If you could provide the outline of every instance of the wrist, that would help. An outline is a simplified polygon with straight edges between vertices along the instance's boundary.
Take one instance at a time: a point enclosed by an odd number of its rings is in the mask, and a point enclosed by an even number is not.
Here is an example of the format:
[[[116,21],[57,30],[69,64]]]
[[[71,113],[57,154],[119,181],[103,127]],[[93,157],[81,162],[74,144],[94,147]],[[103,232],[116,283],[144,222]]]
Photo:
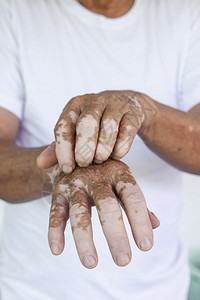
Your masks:
[[[138,134],[143,140],[148,139],[149,136],[153,135],[153,131],[154,125],[157,119],[157,117],[159,113],[159,109],[156,101],[153,100],[153,99],[146,95],[141,93],[137,93],[137,97],[141,107],[141,114],[143,114],[143,121],[140,128],[138,132]]]
[[[42,196],[46,196],[52,193],[53,187],[53,186],[55,179],[60,173],[62,171],[58,165],[58,164],[50,168],[46,169],[40,169],[41,175],[41,192]]]

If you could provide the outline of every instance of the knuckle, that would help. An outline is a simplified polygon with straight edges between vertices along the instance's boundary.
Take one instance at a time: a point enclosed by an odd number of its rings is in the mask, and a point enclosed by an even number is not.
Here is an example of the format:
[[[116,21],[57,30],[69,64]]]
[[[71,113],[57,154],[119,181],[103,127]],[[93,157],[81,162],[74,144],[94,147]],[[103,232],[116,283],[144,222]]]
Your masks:
[[[98,206],[99,212],[100,210],[102,214],[114,214],[119,213],[119,207],[115,199],[113,197],[112,201],[110,198],[110,200],[106,199],[102,200],[98,200]]]
[[[70,208],[70,217],[77,217],[75,218],[82,217],[80,216],[87,214],[85,213],[89,213],[88,212],[87,208],[83,205],[82,205],[79,203],[75,203],[71,205]]]
[[[64,109],[64,111],[65,111],[71,107],[71,105],[73,105],[76,101],[77,103],[77,98],[79,97],[75,96],[77,97],[72,97],[67,104]]]
[[[87,132],[89,131],[90,133],[91,129],[92,128],[96,127],[96,120],[92,118],[85,117],[81,119],[78,123],[77,128],[83,132],[87,131]]]
[[[53,204],[51,208],[50,217],[64,218],[63,217],[65,216],[66,212],[66,208],[65,206],[58,203],[54,204]]]
[[[62,222],[63,222],[64,218],[60,217],[57,216],[57,217],[52,216],[50,219],[50,223],[49,227],[54,228],[61,226]]]
[[[59,131],[64,131],[62,130],[67,128],[66,127],[67,123],[63,116],[61,114],[61,117],[56,124],[54,128],[54,134],[57,135],[61,132]]]
[[[64,109],[64,111],[67,111],[73,108],[74,107],[78,107],[76,106],[80,104],[80,102],[82,102],[84,96],[80,95],[82,96],[76,96],[71,98],[67,104]]]
[[[143,196],[142,195],[138,195],[135,193],[131,193],[127,195],[126,198],[126,206],[133,206],[134,204],[134,208],[136,206],[141,208],[146,207],[146,204]]]
[[[64,221],[67,219],[67,214],[66,207],[64,205],[57,203],[52,205],[50,213],[50,222],[49,226],[55,228],[55,227],[59,227],[62,223]]]

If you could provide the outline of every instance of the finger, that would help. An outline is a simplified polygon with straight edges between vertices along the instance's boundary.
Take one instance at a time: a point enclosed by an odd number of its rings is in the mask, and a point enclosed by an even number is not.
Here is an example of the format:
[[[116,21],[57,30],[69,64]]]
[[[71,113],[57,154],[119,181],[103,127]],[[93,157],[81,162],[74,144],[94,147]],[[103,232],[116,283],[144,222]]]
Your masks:
[[[123,117],[120,124],[119,128],[119,132],[116,143],[111,156],[113,156],[111,157],[118,160],[120,159],[126,155],[130,149],[133,141],[138,131],[138,126],[136,117],[128,113],[126,113]]]
[[[77,123],[76,132],[76,140],[75,155],[75,159],[78,165],[82,167],[85,167],[92,163],[94,156],[94,155],[96,148],[97,141],[99,129],[99,123],[103,112],[101,106],[94,108],[90,107],[89,109],[85,109],[80,116]]]
[[[152,228],[155,229],[159,227],[160,225],[160,221],[159,220],[153,212],[151,212],[148,210],[149,217],[151,222]]]
[[[94,187],[92,191],[91,195],[96,205],[99,217],[102,227],[105,236],[108,243],[109,248],[112,255],[113,259],[118,266],[125,266],[130,262],[131,258],[131,251],[126,231],[124,224],[121,210],[117,200],[114,194],[111,189],[111,187],[105,184],[101,184]]]
[[[37,158],[37,166],[42,169],[46,169],[51,167],[57,164],[57,159],[55,149],[56,146],[54,141],[52,144],[47,147],[47,148],[43,150]]]
[[[75,142],[75,134],[76,124],[78,117],[80,113],[79,107],[77,102],[73,102],[73,103],[66,107],[56,125],[54,130],[56,142],[56,155],[61,169],[66,173],[71,173],[72,171],[75,167],[74,146]]]
[[[160,226],[160,222],[159,220],[154,213],[149,211],[149,210],[148,208],[148,213],[152,227],[152,229],[155,229],[159,227]],[[124,206],[120,199],[118,197],[118,201],[122,209],[124,210]]]
[[[88,203],[88,196],[84,190],[75,190],[71,192],[69,199],[70,210],[69,213],[72,231],[76,247],[80,260],[85,267],[90,269],[96,267],[98,260],[97,253],[94,245],[92,231],[91,218],[90,211]]]
[[[100,130],[95,157],[95,162],[98,163],[102,163],[102,162],[107,160],[111,154],[112,152],[117,138],[119,125],[120,121],[121,121],[122,115],[119,111],[114,111],[112,107],[108,106],[107,107],[103,115],[101,122]]]
[[[64,242],[65,244],[64,237],[64,233],[67,221],[69,216],[68,215],[68,203],[65,197],[61,195],[54,193],[52,197],[52,203],[50,211],[49,228],[48,235],[49,245],[51,250],[54,255],[58,255],[61,254],[64,248]]]
[[[132,231],[133,236],[137,245],[141,250],[146,251],[150,250],[153,245],[153,234],[152,227],[149,216],[144,197],[142,192],[135,180],[130,171],[127,170],[120,178],[120,180],[117,179],[115,182],[115,187],[116,191],[124,206],[125,211],[127,215]]]

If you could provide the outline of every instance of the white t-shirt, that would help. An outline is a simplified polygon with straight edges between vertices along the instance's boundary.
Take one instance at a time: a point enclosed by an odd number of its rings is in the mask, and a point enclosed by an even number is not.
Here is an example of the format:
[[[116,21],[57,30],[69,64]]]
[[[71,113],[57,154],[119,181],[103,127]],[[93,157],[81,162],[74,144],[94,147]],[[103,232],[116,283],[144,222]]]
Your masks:
[[[200,2],[196,0],[137,0],[131,10],[124,16],[114,19],[110,19],[87,10],[75,0],[0,0],[0,106],[16,114],[21,121],[21,127],[18,139],[18,145],[29,147],[36,147],[48,144],[54,140],[53,128],[64,106],[73,96],[93,92],[129,89],[143,92],[160,102],[173,107],[187,110],[198,103],[200,98]],[[81,265],[77,255],[69,223],[66,229],[66,246],[62,255],[55,257],[50,253],[47,240],[48,218],[50,204],[44,198],[28,203],[16,205],[6,204],[0,255],[1,285],[1,300],[77,300],[82,299],[145,300],[149,299],[160,300],[186,300],[189,283],[189,271],[187,263],[187,252],[179,238],[177,229],[182,206],[181,191],[181,172],[164,162],[146,147],[140,138],[136,137],[131,150],[124,160],[131,168],[146,198],[148,207],[158,216],[161,222],[160,228],[154,231],[155,244],[152,250],[145,253],[136,248],[126,218],[125,220],[132,247],[133,258],[130,264],[123,268],[117,267],[112,260],[94,207],[92,218],[95,242],[99,257],[99,264],[94,270],[88,270]]]

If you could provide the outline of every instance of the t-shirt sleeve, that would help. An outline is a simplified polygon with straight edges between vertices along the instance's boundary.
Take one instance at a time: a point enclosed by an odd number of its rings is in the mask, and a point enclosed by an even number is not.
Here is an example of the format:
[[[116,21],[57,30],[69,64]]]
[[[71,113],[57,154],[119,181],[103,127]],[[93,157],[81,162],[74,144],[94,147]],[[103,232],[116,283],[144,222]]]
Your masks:
[[[23,114],[24,91],[22,79],[20,71],[20,67],[18,55],[18,46],[13,24],[14,22],[11,5],[9,0],[0,0],[0,107],[5,109],[16,115],[21,121]]]
[[[188,45],[187,56],[181,83],[181,87],[178,99],[178,107],[184,111],[188,111],[194,106],[200,103],[200,0],[190,0],[188,2],[190,6],[190,10],[188,10],[189,15],[189,34]]]

